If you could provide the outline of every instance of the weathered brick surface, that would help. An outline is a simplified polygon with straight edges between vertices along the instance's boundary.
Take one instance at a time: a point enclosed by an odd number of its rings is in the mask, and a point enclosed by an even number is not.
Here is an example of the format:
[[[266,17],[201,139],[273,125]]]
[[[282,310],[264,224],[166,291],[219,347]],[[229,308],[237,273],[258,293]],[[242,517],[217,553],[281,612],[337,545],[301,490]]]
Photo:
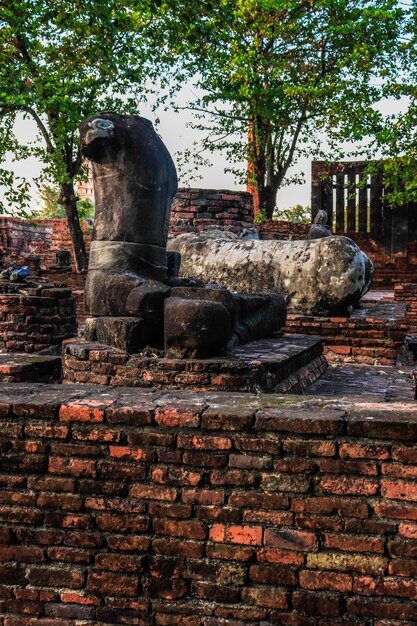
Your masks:
[[[236,626],[273,624],[323,626],[342,624],[377,626],[410,626],[417,616],[417,515],[416,492],[417,454],[417,415],[414,405],[396,404],[332,407],[331,401],[321,407],[316,399],[236,394],[149,391],[115,389],[74,385],[52,386],[0,385],[0,625],[5,626],[72,626],[76,624],[221,625]],[[209,429],[200,426],[208,415],[211,419]]]
[[[287,333],[304,333],[322,337],[324,344],[324,354],[327,361],[376,365],[392,365],[396,363],[398,351],[403,344],[410,327],[410,320],[405,316],[398,319],[376,319],[371,316],[362,318],[341,316],[337,317],[305,316],[297,314],[289,314],[283,331]]]
[[[217,228],[224,231],[239,233],[244,229],[253,227],[253,203],[251,194],[245,192],[221,190],[189,188],[191,189],[180,188],[177,193],[171,206],[170,225],[170,235],[176,235],[189,232],[199,233],[209,228]]]
[[[55,254],[57,250],[65,249],[72,252],[72,244],[66,219],[36,220],[23,220],[19,218],[7,216],[0,216],[0,244],[4,253],[4,260],[6,264],[28,264],[32,255],[40,255],[42,267],[47,268],[56,262]],[[91,228],[87,222],[82,222],[81,226],[85,236],[87,247],[89,247]]]
[[[0,294],[0,348],[8,352],[24,352],[28,353],[37,352],[55,345],[61,344],[63,340],[73,337],[76,333],[75,301],[70,290],[66,288],[55,288],[50,285],[45,285],[45,288],[39,288],[36,295],[14,294]],[[14,373],[12,366],[7,372],[3,365],[0,374],[10,376],[12,382]]]
[[[327,362],[322,353],[323,347],[321,340],[305,335],[292,336],[273,339],[265,339],[247,344],[241,348],[238,356],[220,357],[198,360],[152,358],[141,354],[130,355],[115,348],[96,343],[91,343],[78,339],[65,342],[63,352],[63,377],[65,381],[129,387],[161,387],[167,389],[179,389],[211,391],[257,391],[287,393],[302,393],[323,374],[327,367]],[[156,413],[156,422],[162,426],[187,426],[195,428],[200,426],[200,417],[190,412],[176,414],[172,409],[168,412],[161,408]],[[237,430],[253,417],[244,413],[220,416],[221,427],[216,415],[203,416],[202,428]],[[231,422],[236,422],[235,428]]]

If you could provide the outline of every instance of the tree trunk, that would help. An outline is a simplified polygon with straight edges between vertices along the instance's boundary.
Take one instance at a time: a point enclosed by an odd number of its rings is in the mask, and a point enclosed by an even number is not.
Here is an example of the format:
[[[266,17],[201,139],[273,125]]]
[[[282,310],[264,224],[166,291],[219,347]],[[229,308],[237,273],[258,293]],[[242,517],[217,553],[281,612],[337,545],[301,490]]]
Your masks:
[[[80,272],[87,269],[88,263],[84,240],[79,220],[76,204],[76,197],[73,182],[61,184],[60,202],[64,207],[66,213],[69,230],[71,238],[74,257],[77,271]]]
[[[276,203],[277,190],[268,185],[260,185],[256,191],[257,197],[257,202],[260,210],[264,210],[267,218],[270,219],[272,218]]]

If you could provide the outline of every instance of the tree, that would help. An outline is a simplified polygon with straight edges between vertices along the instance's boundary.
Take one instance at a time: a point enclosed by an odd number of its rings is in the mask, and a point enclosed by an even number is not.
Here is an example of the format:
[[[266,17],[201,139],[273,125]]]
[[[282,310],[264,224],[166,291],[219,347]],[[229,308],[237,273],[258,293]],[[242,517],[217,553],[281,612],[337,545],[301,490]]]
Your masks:
[[[59,202],[60,192],[59,187],[44,183],[40,186],[39,193],[39,203],[40,209],[31,215],[32,218],[45,219],[49,219],[62,218],[66,217],[64,207]]]
[[[369,128],[369,123],[366,117],[360,120],[355,133],[369,136],[369,152],[377,152],[382,156],[381,160],[369,164],[369,174],[381,173],[384,179],[384,200],[390,204],[399,206],[409,203],[417,203],[417,43],[417,4],[414,2],[409,4],[405,10],[401,25],[400,44],[396,52],[396,72],[388,75],[384,85],[384,95],[393,101],[398,100],[396,110],[386,112],[380,111],[379,123],[372,133]],[[343,138],[351,139],[352,129],[345,123],[340,130]]]
[[[230,168],[255,188],[258,206],[271,218],[275,205],[277,191],[286,179],[290,165],[294,163],[299,155],[319,148],[321,130],[338,125],[340,119],[349,115],[352,122],[367,112],[369,119],[378,115],[372,107],[381,97],[381,85],[375,80],[392,64],[402,13],[395,0],[209,0],[201,0],[195,8],[187,2],[171,2],[171,11],[166,11],[167,31],[171,33],[172,45],[183,55],[183,68],[203,94],[188,106],[197,112],[195,128],[208,132],[202,144],[207,150],[224,149],[230,162],[249,162],[248,172],[242,173],[242,168]]]
[[[149,30],[152,22],[152,3],[144,0],[20,0],[0,0],[0,161],[9,152],[17,159],[34,155],[44,163],[41,181],[59,185],[60,192],[58,201],[64,208],[68,221],[77,269],[85,269],[87,264],[85,249],[77,211],[74,182],[82,170],[82,159],[78,139],[79,124],[83,119],[102,110],[111,110],[117,112],[136,112],[138,103],[143,97],[142,89],[145,78],[152,76]],[[23,142],[16,135],[16,125],[20,115],[31,119],[36,126],[37,136],[33,143]],[[24,207],[28,205],[27,188],[18,180],[13,192],[9,191],[8,201],[14,201]],[[0,182],[12,189],[14,180],[11,172],[0,168]]]

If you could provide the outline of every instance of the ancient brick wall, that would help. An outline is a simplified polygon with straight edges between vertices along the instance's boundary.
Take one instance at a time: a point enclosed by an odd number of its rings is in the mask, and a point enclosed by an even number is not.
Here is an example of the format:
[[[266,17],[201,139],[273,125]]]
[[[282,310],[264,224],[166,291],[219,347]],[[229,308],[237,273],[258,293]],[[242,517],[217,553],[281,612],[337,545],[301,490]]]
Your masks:
[[[303,224],[280,220],[266,220],[266,221],[256,225],[260,239],[272,240],[284,240],[293,239],[298,240],[307,238],[308,231],[310,227],[310,224]]]
[[[53,346],[61,344],[63,340],[73,337],[77,333],[75,302],[70,290],[62,288],[46,288],[41,290],[39,296],[17,294],[7,295],[0,294],[0,348],[8,352],[37,352]]]
[[[409,303],[406,313],[406,317],[410,324],[410,330],[415,333],[417,330],[417,283],[402,283],[394,285],[394,300],[396,301]]]
[[[417,242],[413,242],[409,243],[406,253],[400,253],[390,256],[381,245],[376,242],[369,236],[359,235],[355,233],[349,233],[349,235],[370,258],[373,262],[375,271],[373,279],[373,283],[374,287],[385,287],[392,288],[397,282],[410,282],[414,280],[417,273]]]
[[[384,319],[376,319],[371,316],[367,318],[306,316],[293,314],[288,314],[286,324],[283,330],[287,333],[302,333],[321,336],[324,342],[324,355],[328,361],[376,365],[392,365],[396,362],[398,350],[402,345],[411,323],[406,318],[390,320]]]
[[[23,220],[12,217],[0,217],[0,246],[4,251],[4,265],[19,264],[24,263],[27,256],[36,255],[41,255],[41,265],[47,268],[56,262],[55,255],[57,250],[64,249],[72,252],[72,244],[66,219],[40,220]],[[91,228],[87,221],[81,223],[88,249],[91,238]]]
[[[221,230],[239,233],[244,229],[253,227],[253,203],[251,194],[245,192],[222,190],[200,189],[179,189],[172,204],[170,220],[170,235],[176,235],[187,232],[201,232],[208,228],[216,227]]]
[[[207,626],[230,624],[264,624],[333,626],[338,623],[411,626],[417,614],[417,488],[417,424],[415,410],[389,405],[338,409],[296,406],[271,395],[263,402],[254,395],[174,395],[110,390],[105,398],[90,387],[46,386],[41,393],[35,384],[29,393],[25,385],[14,385],[13,395],[4,384],[0,389],[1,492],[0,515],[0,622],[5,626],[72,626],[79,623],[102,625],[119,624]]]

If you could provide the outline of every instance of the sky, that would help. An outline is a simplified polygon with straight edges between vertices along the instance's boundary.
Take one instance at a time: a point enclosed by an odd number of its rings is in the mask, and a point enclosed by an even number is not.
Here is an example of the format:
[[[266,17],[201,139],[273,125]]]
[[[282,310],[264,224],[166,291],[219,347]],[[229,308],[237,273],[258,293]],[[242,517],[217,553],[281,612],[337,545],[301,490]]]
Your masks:
[[[160,122],[156,128],[175,161],[177,152],[191,147],[196,138],[195,131],[186,125],[192,120],[192,114],[188,109],[178,112],[161,110],[156,113],[152,111],[151,103],[147,106],[140,104],[138,113],[154,122],[158,116]],[[212,162],[212,167],[202,167],[199,171],[200,179],[191,181],[179,178],[179,186],[187,186],[214,189],[244,190],[245,186],[237,184],[233,175],[223,171],[227,165],[224,156],[220,153],[206,155]],[[285,209],[298,204],[305,206],[310,205],[311,189],[311,159],[302,158],[289,172],[289,174],[304,172],[304,183],[284,187],[278,192],[277,201],[277,209]],[[30,180],[41,172],[41,164],[35,159],[29,159],[23,162],[13,163],[10,158],[5,166],[14,170],[16,174]],[[36,129],[33,120],[19,117],[15,129],[21,141],[29,141],[34,138]],[[393,113],[404,108],[404,102],[395,102],[387,101],[381,104],[381,109],[386,113]],[[33,198],[32,209],[40,208],[38,201],[36,186],[32,185]],[[185,105],[191,98],[193,94],[186,89],[181,93]],[[345,153],[349,155],[350,146],[346,144]]]
[[[160,121],[157,130],[175,161],[177,152],[191,147],[196,138],[195,131],[187,127],[187,123],[192,120],[192,113],[186,110],[176,113],[172,111],[161,111],[157,114],[153,112],[150,105],[146,106],[141,104],[137,114],[150,119],[153,123],[158,116]],[[212,167],[202,167],[198,172],[201,178],[192,181],[179,179],[179,186],[186,186],[213,189],[245,190],[245,186],[236,183],[233,174],[223,172],[226,164],[224,156],[219,153],[206,156],[212,160]],[[307,159],[301,161],[294,170],[298,172],[304,170],[306,174],[305,184],[286,187],[279,191],[278,198],[278,207],[287,208],[296,204],[310,205],[310,172],[311,162]],[[31,180],[41,172],[41,165],[38,160],[33,158],[20,162],[13,162],[10,157],[4,165],[14,170],[16,174]],[[15,128],[16,133],[22,141],[31,141],[35,136],[35,126],[31,119],[24,120],[23,117],[18,117]],[[36,186],[32,185],[33,196],[32,209],[40,208],[38,204]]]

